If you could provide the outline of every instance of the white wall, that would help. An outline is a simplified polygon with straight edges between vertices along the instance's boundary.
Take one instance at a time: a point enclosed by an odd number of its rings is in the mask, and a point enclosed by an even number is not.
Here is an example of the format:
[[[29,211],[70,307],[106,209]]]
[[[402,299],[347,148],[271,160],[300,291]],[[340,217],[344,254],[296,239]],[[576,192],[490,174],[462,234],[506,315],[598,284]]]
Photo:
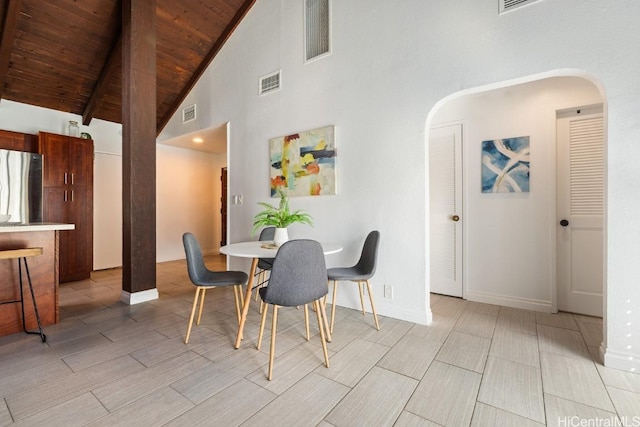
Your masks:
[[[176,148],[158,144],[156,153],[157,173],[157,258],[158,262],[185,258],[181,237],[184,231],[194,231],[199,239],[204,252],[217,254],[220,244],[220,168],[226,165],[226,156]],[[94,141],[95,160],[94,167],[94,270],[122,266],[122,148],[121,125],[94,118],[89,126],[80,125],[80,131],[90,133]],[[36,134],[40,131],[66,134],[69,119],[81,122],[80,116],[4,100],[0,102],[0,129]]]
[[[118,267],[122,265],[122,185],[122,155],[118,154],[96,151],[94,169],[94,240],[93,249],[94,253],[93,268],[97,270]]]
[[[220,221],[220,169],[226,165],[226,155],[208,153],[160,144],[156,145],[156,261],[161,262],[185,258],[182,242],[182,234],[187,231],[194,232],[205,254],[219,253],[221,228]],[[122,266],[122,158],[120,145],[117,154],[96,151],[96,160],[94,182],[94,270]]]
[[[606,352],[606,364],[640,369],[640,336],[633,335],[640,321],[640,310],[623,309],[640,303],[640,287],[635,285],[640,274],[640,220],[640,199],[628,196],[640,188],[636,160],[640,154],[640,79],[636,78],[640,63],[640,32],[636,30],[640,4],[637,0],[541,1],[499,16],[497,0],[463,0],[452,2],[404,0],[401,7],[387,0],[344,0],[332,2],[332,55],[318,61],[303,65],[303,2],[295,0],[258,0],[194,89],[187,103],[198,102],[200,129],[229,121],[231,125],[230,194],[244,194],[245,205],[232,205],[230,242],[247,239],[258,201],[268,199],[267,139],[329,124],[336,124],[339,196],[295,199],[295,206],[308,210],[316,219],[316,227],[292,230],[292,234],[342,242],[346,251],[329,259],[329,265],[353,262],[366,232],[375,228],[381,231],[380,261],[374,284],[379,310],[384,315],[424,322],[430,318],[428,303],[427,169],[425,123],[430,110],[443,98],[458,91],[567,68],[596,77],[606,93],[608,120],[608,167]],[[281,68],[283,89],[269,96],[257,97],[257,77]],[[167,137],[181,133],[178,118],[173,118],[165,130]],[[394,285],[394,299],[382,298],[382,284]],[[356,296],[342,292],[340,304],[355,306]]]
[[[463,176],[464,197],[463,216],[465,249],[463,259],[464,297],[470,300],[551,312],[553,306],[556,275],[555,270],[556,238],[556,184],[555,180],[556,134],[556,111],[567,108],[603,103],[599,91],[590,81],[575,77],[556,77],[454,98],[438,109],[432,121],[432,126],[454,122],[463,123]],[[529,193],[481,194],[481,142],[486,140],[529,135],[531,151],[531,184]]]
[[[19,103],[2,99],[0,103],[0,129],[32,134],[36,134],[40,131],[62,134],[67,134],[69,121],[74,120],[81,124],[82,118],[78,115],[51,110]],[[94,140],[94,147],[95,151],[121,152],[121,125],[97,119],[94,119],[89,126],[79,125],[81,132],[87,132],[91,134]]]
[[[203,251],[207,253],[219,253],[221,231],[220,220],[220,201],[221,191],[220,176],[221,168],[226,165],[226,156],[222,154],[212,154],[158,144],[156,153],[157,157],[157,189],[162,191],[162,197],[157,197],[157,258],[159,262],[185,258],[181,235],[187,231],[193,232],[198,239]]]

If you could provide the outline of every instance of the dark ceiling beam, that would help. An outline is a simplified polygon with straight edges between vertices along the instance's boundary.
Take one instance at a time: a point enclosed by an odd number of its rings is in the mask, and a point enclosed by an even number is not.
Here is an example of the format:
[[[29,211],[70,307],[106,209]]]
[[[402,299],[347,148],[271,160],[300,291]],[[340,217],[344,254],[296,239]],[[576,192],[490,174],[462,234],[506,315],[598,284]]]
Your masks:
[[[5,12],[0,43],[0,100],[3,96],[4,88],[8,71],[11,54],[14,43],[18,21],[21,9],[21,0],[8,0],[7,6]]]
[[[111,50],[111,52],[104,66],[82,114],[83,120],[83,125],[89,125],[100,105],[104,95],[116,76],[118,69],[122,62],[122,35],[121,33]]]
[[[163,118],[162,117],[157,125],[157,134],[159,134],[177,110],[183,101],[195,85],[229,37],[253,5],[256,0],[247,0],[238,10],[235,15],[211,49],[185,85],[183,89],[169,108]]]

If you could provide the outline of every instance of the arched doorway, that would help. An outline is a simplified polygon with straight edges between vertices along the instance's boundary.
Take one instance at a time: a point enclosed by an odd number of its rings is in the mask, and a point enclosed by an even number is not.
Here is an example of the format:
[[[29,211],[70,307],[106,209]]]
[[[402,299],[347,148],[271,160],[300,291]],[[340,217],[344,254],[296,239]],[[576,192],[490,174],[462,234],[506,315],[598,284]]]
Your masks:
[[[453,94],[440,101],[428,115],[426,134],[433,129],[460,126],[462,136],[460,162],[454,169],[463,171],[460,185],[461,203],[449,217],[459,217],[456,232],[447,234],[462,241],[461,249],[452,255],[460,262],[460,271],[444,270],[445,275],[455,274],[461,283],[463,299],[546,312],[555,312],[558,308],[558,252],[556,247],[558,226],[556,117],[558,111],[597,104],[603,105],[603,123],[606,128],[606,100],[604,92],[595,79],[583,73],[563,70],[482,87]],[[483,193],[481,181],[482,169],[482,141],[527,136],[530,146],[530,185],[528,193]],[[436,239],[443,230],[434,230],[433,220],[430,226],[430,282],[438,281],[438,266],[443,265],[442,260],[434,261],[434,256],[442,256],[440,244]],[[433,200],[435,193],[432,188],[429,192],[430,218],[435,218],[431,210],[440,204]],[[430,168],[430,185],[449,181],[431,175],[436,168]],[[601,274],[601,291],[606,291],[605,277]],[[433,161],[433,152],[429,151],[429,162]],[[607,176],[603,165],[602,179]],[[606,152],[606,130],[603,139]],[[604,265],[604,253],[599,262]],[[429,148],[432,141],[428,136]]]

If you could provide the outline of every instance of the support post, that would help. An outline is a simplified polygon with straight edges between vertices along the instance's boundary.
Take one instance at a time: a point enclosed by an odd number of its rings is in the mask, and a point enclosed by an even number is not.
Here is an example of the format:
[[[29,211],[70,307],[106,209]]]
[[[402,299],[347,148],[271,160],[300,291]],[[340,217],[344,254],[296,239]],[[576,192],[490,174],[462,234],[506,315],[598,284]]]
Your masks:
[[[136,293],[146,291],[144,300],[157,298],[156,279],[156,83],[156,0],[122,0],[122,103],[123,149],[122,163],[123,179],[123,260],[122,299],[129,304],[140,300],[133,297]]]

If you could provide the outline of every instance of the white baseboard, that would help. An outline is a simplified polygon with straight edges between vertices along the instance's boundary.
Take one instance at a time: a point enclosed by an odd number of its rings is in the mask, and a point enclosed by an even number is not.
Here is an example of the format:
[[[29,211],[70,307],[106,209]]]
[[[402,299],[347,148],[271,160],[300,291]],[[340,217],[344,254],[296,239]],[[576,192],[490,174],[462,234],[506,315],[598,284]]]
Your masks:
[[[149,301],[159,299],[159,294],[157,288],[151,289],[133,293],[128,292],[123,290],[121,293],[120,300],[128,305],[133,305]]]
[[[615,352],[602,346],[600,348],[600,353],[606,367],[631,372],[636,373],[640,373],[640,355],[622,352]]]
[[[467,291],[464,294],[464,298],[470,301],[497,305],[548,313],[552,313],[552,306],[550,301],[539,300],[526,298],[522,298],[481,292]]]
[[[399,309],[387,305],[376,303],[377,314],[383,316],[419,324],[424,325],[432,324],[433,318],[430,308],[426,312],[412,311],[414,310]],[[338,300],[337,306],[351,309],[361,311],[361,307],[358,300],[349,301],[349,304],[344,304],[343,301]],[[365,295],[365,310],[367,314],[371,313],[370,307]],[[329,292],[327,302],[331,304],[332,298],[332,294]]]
[[[410,322],[423,325],[427,325],[432,323],[433,319],[432,313],[429,308],[426,312],[410,311],[402,309],[398,309],[394,307],[383,306],[381,307],[376,307],[379,315],[390,317],[396,319]]]

